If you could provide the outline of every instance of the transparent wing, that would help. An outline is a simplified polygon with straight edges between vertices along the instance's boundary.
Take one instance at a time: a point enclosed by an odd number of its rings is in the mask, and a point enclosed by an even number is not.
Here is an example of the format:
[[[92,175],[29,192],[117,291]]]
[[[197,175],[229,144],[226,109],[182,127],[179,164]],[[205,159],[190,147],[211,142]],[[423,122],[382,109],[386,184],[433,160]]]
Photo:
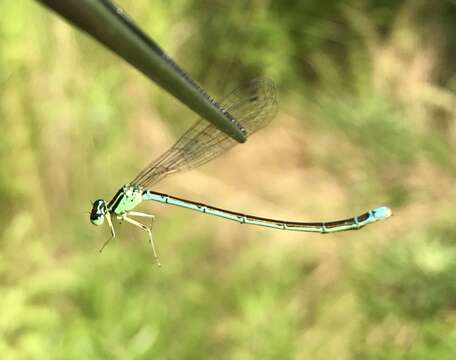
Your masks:
[[[206,163],[235,146],[238,142],[227,135],[202,118],[186,131],[173,147],[147,166],[130,184],[144,187],[149,187],[158,182],[171,173],[194,168]],[[248,136],[269,124],[277,112],[277,105],[274,82],[267,79],[256,79],[233,91],[221,103],[221,108],[227,112],[244,127]]]

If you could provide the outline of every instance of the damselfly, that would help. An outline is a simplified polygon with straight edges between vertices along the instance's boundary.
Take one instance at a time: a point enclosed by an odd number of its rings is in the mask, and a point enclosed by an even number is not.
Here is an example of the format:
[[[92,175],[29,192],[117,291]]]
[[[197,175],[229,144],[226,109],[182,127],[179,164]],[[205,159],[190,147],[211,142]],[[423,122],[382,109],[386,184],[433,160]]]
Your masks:
[[[379,207],[348,219],[325,222],[295,222],[266,218],[234,212],[152,191],[151,187],[169,174],[197,167],[209,161],[225,152],[238,143],[214,126],[201,118],[181,136],[174,146],[157,159],[151,163],[129,183],[123,186],[109,202],[99,199],[94,202],[90,215],[91,222],[96,225],[101,225],[106,217],[112,236],[102,245],[100,252],[115,236],[115,232],[112,222],[112,217],[139,227],[146,231],[158,264],[160,265],[159,259],[154,243],[150,227],[132,218],[145,218],[153,221],[154,215],[133,211],[142,201],[149,200],[178,206],[242,223],[263,226],[283,230],[288,230],[308,232],[325,233],[359,229],[376,221],[388,218],[391,214],[391,210],[387,207]],[[248,136],[269,124],[277,112],[277,104],[274,85],[272,81],[265,79],[257,79],[238,89],[229,94],[222,103],[222,108],[240,123],[246,130]]]

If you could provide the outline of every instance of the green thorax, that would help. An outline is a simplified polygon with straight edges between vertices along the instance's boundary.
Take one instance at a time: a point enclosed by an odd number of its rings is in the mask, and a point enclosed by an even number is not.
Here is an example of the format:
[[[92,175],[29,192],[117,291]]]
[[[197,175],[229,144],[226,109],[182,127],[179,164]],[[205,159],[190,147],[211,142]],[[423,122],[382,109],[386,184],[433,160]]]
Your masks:
[[[142,193],[142,189],[137,186],[131,186],[127,184],[120,189],[108,204],[108,211],[117,215],[121,215],[127,212],[132,210],[143,201]]]

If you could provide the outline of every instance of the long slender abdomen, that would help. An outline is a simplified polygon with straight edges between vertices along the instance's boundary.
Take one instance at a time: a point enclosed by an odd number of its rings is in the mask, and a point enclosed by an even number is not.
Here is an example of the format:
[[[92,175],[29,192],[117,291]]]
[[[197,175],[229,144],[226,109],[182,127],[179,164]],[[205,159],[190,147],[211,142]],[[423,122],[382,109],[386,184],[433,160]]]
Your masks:
[[[243,214],[229,210],[220,209],[215,207],[159,193],[147,190],[142,193],[143,200],[149,200],[178,206],[230,220],[236,221],[242,224],[248,224],[261,226],[284,230],[308,232],[328,233],[335,232],[358,229],[364,226],[377,221],[388,218],[391,214],[391,210],[386,207],[382,207],[371,210],[361,215],[348,219],[324,222],[295,222],[284,220],[279,220]]]

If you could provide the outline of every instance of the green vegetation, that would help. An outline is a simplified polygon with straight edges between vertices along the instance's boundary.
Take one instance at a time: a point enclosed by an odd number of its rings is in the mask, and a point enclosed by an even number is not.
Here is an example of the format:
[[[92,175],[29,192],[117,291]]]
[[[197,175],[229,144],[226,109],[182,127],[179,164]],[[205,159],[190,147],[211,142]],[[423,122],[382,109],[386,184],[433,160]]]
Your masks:
[[[376,0],[320,1],[205,1],[199,0],[118,2],[197,80],[218,97],[244,80],[262,74],[277,80],[280,97],[280,112],[272,125],[224,157],[198,170],[172,177],[157,186],[157,190],[227,208],[269,216],[307,220],[347,217],[379,205],[391,206],[396,216],[357,232],[321,236],[273,231],[245,226],[158,204],[144,206],[158,217],[153,230],[164,267],[157,269],[144,234],[127,225],[118,226],[118,236],[101,255],[96,251],[108,235],[108,228],[94,228],[87,219],[91,200],[110,197],[195,120],[192,114],[122,61],[32,1],[0,1],[3,16],[0,25],[0,295],[0,359],[456,359],[456,168],[454,158],[456,148],[455,1]]]

